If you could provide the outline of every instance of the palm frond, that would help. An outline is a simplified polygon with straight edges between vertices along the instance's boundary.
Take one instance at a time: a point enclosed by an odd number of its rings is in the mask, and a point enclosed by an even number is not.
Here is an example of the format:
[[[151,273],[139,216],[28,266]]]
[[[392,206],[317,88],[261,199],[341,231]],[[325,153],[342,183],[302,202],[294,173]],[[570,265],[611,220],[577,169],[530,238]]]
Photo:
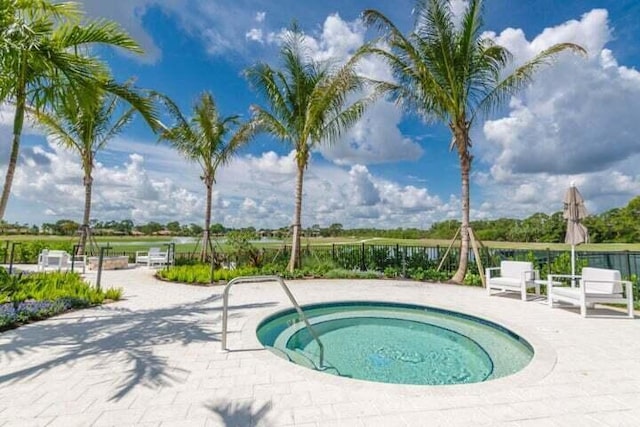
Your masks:
[[[513,95],[524,87],[532,82],[533,75],[542,68],[552,63],[561,52],[568,51],[581,55],[586,56],[586,50],[577,44],[569,43],[558,43],[541,52],[533,58],[517,68],[509,75],[504,78],[496,84],[495,88],[489,92],[479,104],[477,109],[471,120],[475,119],[478,114],[483,114],[487,115],[508,100]]]
[[[81,148],[72,134],[65,128],[64,121],[52,114],[43,111],[39,111],[34,109],[30,109],[29,112],[36,120],[37,124],[45,130],[49,135],[53,136],[58,143],[70,149],[74,149],[79,152]]]
[[[276,117],[270,112],[258,106],[254,105],[251,107],[253,116],[252,118],[258,131],[269,133],[284,141],[292,142],[293,133]]]
[[[107,143],[120,133],[132,120],[134,115],[137,111],[135,107],[131,107],[120,116],[113,124],[102,136],[101,140],[97,141],[95,148],[96,151],[101,149],[105,147]]]
[[[159,130],[160,123],[157,110],[154,104],[154,98],[150,95],[150,91],[145,91],[134,86],[132,81],[125,82],[123,85],[111,79],[105,80],[100,79],[100,86],[101,89],[116,96],[127,103],[137,111],[151,129],[155,132]]]
[[[115,22],[106,20],[96,20],[80,25],[63,25],[57,28],[54,34],[53,41],[63,48],[69,48],[94,44],[99,44],[122,48],[135,53],[144,53],[139,44],[132,38]]]

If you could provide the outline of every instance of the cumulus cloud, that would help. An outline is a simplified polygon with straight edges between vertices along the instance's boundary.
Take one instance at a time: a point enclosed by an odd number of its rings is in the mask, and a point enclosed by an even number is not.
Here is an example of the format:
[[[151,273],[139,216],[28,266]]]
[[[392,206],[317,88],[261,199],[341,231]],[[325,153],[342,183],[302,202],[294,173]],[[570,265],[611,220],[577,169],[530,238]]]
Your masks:
[[[324,157],[340,165],[372,164],[419,159],[424,151],[417,142],[402,134],[398,126],[403,119],[402,113],[393,103],[380,99],[368,109],[363,118],[338,141],[334,144],[321,146],[317,149]],[[325,18],[321,31],[316,35],[306,35],[307,47],[315,60],[322,61],[329,60],[345,63],[364,42],[365,29],[360,20],[349,22],[345,21],[336,13]],[[371,79],[392,80],[389,68],[378,58],[363,58],[358,67],[359,73]],[[270,38],[278,44],[288,30],[284,29]],[[358,96],[367,96],[366,92]]]
[[[168,179],[160,180],[152,179],[145,169],[143,157],[137,154],[131,154],[124,164],[109,168],[97,161],[93,173],[94,181],[92,203],[93,216],[98,218],[119,219],[130,218],[137,222],[145,222],[152,219],[166,221],[176,217],[188,220],[201,219],[204,206],[201,195],[181,188]],[[83,209],[84,189],[82,182],[83,172],[76,154],[51,143],[48,147],[38,147],[23,152],[21,162],[17,170],[13,188],[13,195],[36,206],[42,207],[43,211],[61,218],[81,218]],[[43,163],[42,158],[48,159]]]
[[[542,210],[555,211],[561,208],[560,201],[565,188],[572,179],[580,181],[582,193],[591,200],[594,210],[623,204],[640,191],[640,177],[637,173],[637,162],[640,157],[640,147],[632,130],[636,127],[637,113],[640,109],[640,73],[634,69],[619,65],[613,53],[604,46],[613,37],[606,10],[597,9],[583,15],[580,20],[573,20],[545,30],[531,41],[527,40],[521,30],[508,29],[494,36],[497,42],[509,48],[514,54],[516,63],[529,59],[537,52],[559,42],[568,41],[583,45],[589,51],[587,59],[563,54],[555,65],[541,72],[529,88],[510,102],[508,116],[485,122],[483,130],[484,141],[479,146],[483,162],[490,167],[488,174],[480,177],[480,181],[486,188],[486,198],[496,201],[498,197],[491,194],[513,194],[509,199],[520,205],[519,211],[524,214]]]
[[[252,29],[248,31],[245,35],[245,36],[248,40],[257,42],[262,43],[263,41],[263,34],[261,29],[256,28],[252,28]]]
[[[143,25],[143,18],[145,14],[151,7],[158,6],[162,3],[157,0],[132,0],[114,3],[101,0],[84,0],[82,5],[87,15],[93,18],[103,18],[115,21],[121,25],[143,48],[145,52],[144,56],[138,57],[141,61],[149,63],[154,63],[161,59],[162,53],[160,49],[146,30]],[[179,1],[170,0],[165,3],[166,10],[174,10],[179,5]]]
[[[176,18],[182,30],[202,41],[205,50],[212,55],[220,55],[231,52],[236,53],[247,53],[247,47],[244,42],[246,34],[248,39],[253,40],[249,35],[257,36],[257,28],[255,32],[250,28],[253,23],[263,23],[267,12],[252,12],[251,2],[242,0],[231,2],[212,2],[205,0],[190,0],[186,2],[182,0],[131,0],[113,3],[100,0],[85,0],[82,5],[89,16],[111,19],[117,22],[127,30],[144,48],[146,54],[140,59],[144,62],[155,63],[162,58],[162,52],[144,26],[144,18],[146,13],[153,8],[157,8],[167,15]]]
[[[349,172],[351,186],[353,197],[352,202],[358,206],[372,206],[380,202],[380,195],[378,190],[372,180],[372,176],[368,172],[367,168],[361,165],[355,165]]]

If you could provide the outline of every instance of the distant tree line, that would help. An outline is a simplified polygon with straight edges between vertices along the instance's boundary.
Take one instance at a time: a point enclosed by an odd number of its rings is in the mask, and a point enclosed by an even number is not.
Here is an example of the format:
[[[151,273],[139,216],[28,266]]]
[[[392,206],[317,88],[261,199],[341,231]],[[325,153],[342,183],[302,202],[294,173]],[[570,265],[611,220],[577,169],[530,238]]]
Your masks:
[[[545,243],[555,243],[564,241],[566,223],[561,211],[552,214],[536,213],[525,219],[502,218],[498,219],[472,221],[471,226],[477,238],[484,241],[534,242]],[[591,243],[640,243],[640,195],[630,201],[627,206],[612,209],[597,215],[591,215],[583,221],[589,231]],[[359,237],[364,238],[377,237],[399,239],[452,239],[461,225],[458,220],[447,220],[435,223],[427,230],[412,228],[381,229],[371,228],[361,228],[345,229],[341,223],[335,223],[323,228],[318,223],[302,231],[306,237]],[[92,221],[92,231],[93,235],[146,235],[201,236],[204,230],[202,226],[194,223],[184,224],[174,220],[165,224],[154,221],[136,225],[130,219],[118,221]],[[62,219],[54,223],[45,223],[39,228],[35,225],[0,222],[0,234],[42,234],[68,236],[75,236],[80,228],[80,223],[67,219]],[[274,229],[258,229],[251,227],[236,229],[226,227],[219,223],[211,224],[209,232],[213,236],[222,236],[234,231],[240,231],[253,238],[269,238],[282,239],[290,237],[290,227]]]
[[[551,214],[537,213],[525,219],[515,219],[505,218],[490,220],[472,221],[471,226],[478,239],[488,241],[535,242],[548,243],[563,242],[566,230],[566,222],[561,211]],[[640,196],[631,200],[626,207],[612,209],[597,215],[591,215],[583,221],[589,231],[590,243],[635,243],[640,242]],[[460,225],[459,221],[451,220],[435,223],[425,234],[426,238],[452,239]]]

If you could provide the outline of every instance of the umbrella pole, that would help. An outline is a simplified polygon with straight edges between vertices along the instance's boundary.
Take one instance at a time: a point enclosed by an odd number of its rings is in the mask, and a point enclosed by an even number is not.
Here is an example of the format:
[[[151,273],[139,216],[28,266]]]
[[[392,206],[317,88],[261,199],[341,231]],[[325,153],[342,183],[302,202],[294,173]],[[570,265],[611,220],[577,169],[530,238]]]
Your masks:
[[[572,279],[571,283],[572,287],[575,287],[575,245],[571,245],[571,269]]]

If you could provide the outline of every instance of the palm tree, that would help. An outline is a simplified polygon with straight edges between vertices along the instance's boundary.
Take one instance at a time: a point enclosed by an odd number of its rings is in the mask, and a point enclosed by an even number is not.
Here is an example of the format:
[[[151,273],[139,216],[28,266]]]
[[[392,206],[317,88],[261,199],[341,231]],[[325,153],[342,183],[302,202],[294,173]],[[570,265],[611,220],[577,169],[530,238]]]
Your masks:
[[[363,87],[363,80],[356,74],[355,67],[359,56],[355,55],[345,65],[337,66],[330,62],[321,63],[313,60],[305,46],[305,35],[294,25],[287,34],[280,50],[282,68],[275,70],[266,64],[258,64],[248,69],[246,74],[251,84],[263,97],[270,107],[252,106],[253,118],[260,129],[295,147],[297,172],[295,191],[295,205],[293,219],[293,228],[292,251],[287,270],[291,271],[300,266],[301,215],[304,172],[307,168],[312,149],[319,144],[335,142],[341,135],[361,118],[367,105],[373,100],[373,95],[348,104],[348,97],[357,94]]]
[[[119,92],[121,88],[103,77],[108,74],[105,64],[94,57],[87,55],[88,48],[96,44],[120,47],[136,53],[142,52],[138,44],[113,22],[101,20],[80,23],[83,17],[75,2],[55,2],[51,0],[4,0],[0,19],[3,24],[0,33],[0,102],[9,101],[15,105],[12,147],[0,204],[0,219],[4,217],[18,160],[20,141],[26,110],[30,105],[37,110],[67,95],[69,90],[79,97],[89,97],[93,92],[87,89],[101,87],[109,91]]]
[[[156,94],[160,101],[166,106],[169,113],[176,122],[172,127],[161,125],[160,139],[168,141],[188,160],[199,164],[202,171],[201,178],[206,188],[205,222],[200,259],[205,262],[209,248],[213,252],[210,236],[213,187],[216,182],[216,173],[219,167],[228,163],[237,152],[251,138],[253,126],[249,125],[240,125],[240,121],[237,115],[222,117],[219,112],[213,97],[210,93],[204,92],[194,107],[194,116],[190,119],[185,118],[176,104],[167,97]],[[232,133],[235,127],[236,131]]]
[[[460,259],[458,269],[451,281],[462,282],[466,273],[470,238],[469,233],[469,179],[473,157],[471,151],[470,128],[478,118],[503,104],[515,93],[531,82],[536,71],[548,64],[561,52],[567,50],[585,54],[583,47],[569,43],[557,44],[543,51],[508,75],[504,74],[513,57],[507,49],[482,36],[483,0],[471,0],[459,25],[453,14],[448,0],[418,0],[414,9],[415,21],[413,30],[406,36],[386,17],[376,10],[364,10],[363,17],[365,23],[383,32],[387,47],[371,46],[367,50],[385,60],[392,70],[396,82],[379,82],[381,88],[407,109],[418,113],[428,120],[439,120],[447,122],[452,133],[451,149],[457,151],[460,165],[462,186],[461,195],[462,214]]]
[[[100,90],[93,90],[93,100],[75,97],[73,92],[69,91],[69,95],[55,104],[51,112],[37,111],[32,112],[37,120],[59,144],[77,153],[81,159],[85,192],[84,210],[79,249],[80,254],[85,254],[89,228],[89,224],[91,211],[94,161],[98,152],[105,148],[108,142],[119,133],[131,120],[136,111],[142,112],[143,117],[148,118],[152,111],[149,100],[139,95],[128,84],[121,87],[118,92],[129,100],[133,104],[123,111],[123,98],[115,94]]]

